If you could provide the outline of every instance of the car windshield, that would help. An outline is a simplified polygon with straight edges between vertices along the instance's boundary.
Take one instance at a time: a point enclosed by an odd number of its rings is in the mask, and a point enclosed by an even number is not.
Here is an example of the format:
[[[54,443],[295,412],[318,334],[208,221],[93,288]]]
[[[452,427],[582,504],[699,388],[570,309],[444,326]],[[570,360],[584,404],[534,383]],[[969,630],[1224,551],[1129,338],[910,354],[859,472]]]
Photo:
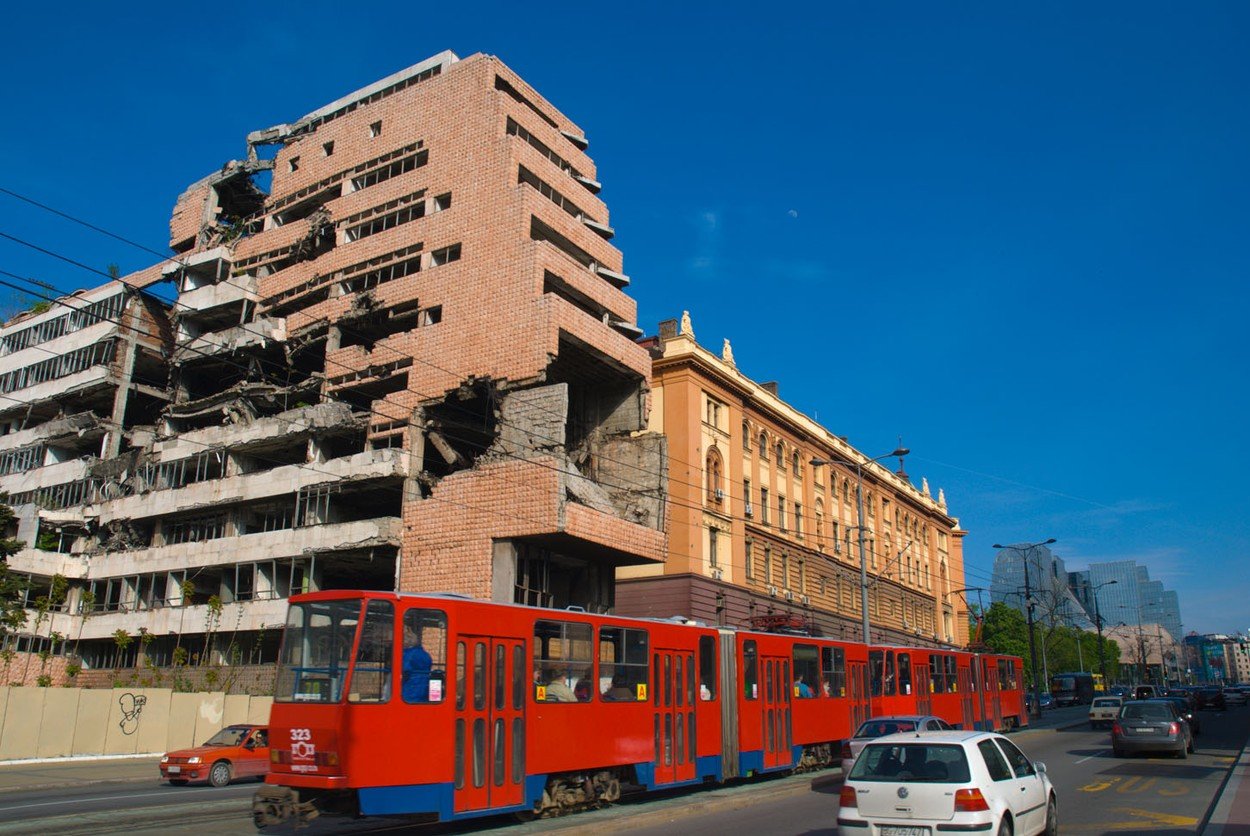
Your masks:
[[[883,744],[869,744],[851,769],[848,781],[879,781],[896,782],[903,781],[937,783],[967,783],[970,779],[970,770],[963,747],[958,745],[929,743]]]
[[[247,727],[232,727],[222,729],[202,745],[209,746],[238,746],[246,736],[249,730]]]
[[[855,734],[855,738],[875,738],[894,733],[916,731],[917,723],[911,720],[881,719],[868,721],[862,724]]]
[[[280,650],[275,689],[275,702],[338,702],[341,698],[359,623],[361,599],[351,599],[297,603],[291,604]]]

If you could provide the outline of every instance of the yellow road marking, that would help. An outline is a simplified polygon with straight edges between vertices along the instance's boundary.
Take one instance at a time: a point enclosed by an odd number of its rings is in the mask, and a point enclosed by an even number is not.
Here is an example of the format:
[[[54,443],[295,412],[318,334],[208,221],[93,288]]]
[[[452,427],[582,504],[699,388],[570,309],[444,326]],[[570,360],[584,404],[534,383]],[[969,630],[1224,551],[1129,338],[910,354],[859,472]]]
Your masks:
[[[1092,793],[1104,791],[1120,781],[1120,777],[1112,777],[1105,780],[1094,783],[1081,787],[1079,791]]]
[[[1116,788],[1116,792],[1122,794],[1135,794],[1149,791],[1154,785],[1157,779],[1152,777],[1143,779],[1141,776],[1132,776],[1120,786]]]
[[[1109,826],[1114,829],[1128,829],[1141,826],[1144,821],[1156,826],[1193,827],[1199,822],[1197,818],[1169,814],[1159,812],[1126,808],[1121,808],[1117,811],[1138,818],[1137,822],[1116,823]]]

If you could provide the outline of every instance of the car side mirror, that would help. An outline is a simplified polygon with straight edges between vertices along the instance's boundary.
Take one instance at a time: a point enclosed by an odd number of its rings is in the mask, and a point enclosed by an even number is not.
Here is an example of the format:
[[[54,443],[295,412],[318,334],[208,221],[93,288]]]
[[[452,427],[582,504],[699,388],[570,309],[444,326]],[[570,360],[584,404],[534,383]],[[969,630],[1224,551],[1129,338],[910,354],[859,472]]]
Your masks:
[[[1041,775],[1045,775],[1047,772],[1047,768],[1044,762],[1038,761],[1034,761],[1033,765],[1036,772]]]

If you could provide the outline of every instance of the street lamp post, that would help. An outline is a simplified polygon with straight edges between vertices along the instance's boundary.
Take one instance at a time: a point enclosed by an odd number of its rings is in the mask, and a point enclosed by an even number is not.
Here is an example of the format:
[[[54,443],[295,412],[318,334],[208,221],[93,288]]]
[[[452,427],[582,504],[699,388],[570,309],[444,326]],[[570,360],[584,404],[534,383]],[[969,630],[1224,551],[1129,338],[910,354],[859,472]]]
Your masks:
[[[1118,583],[1118,579],[1111,579],[1093,587],[1092,592],[1094,600],[1095,614],[1095,618],[1098,634],[1098,647],[1100,672],[1103,678],[1104,688],[1107,686],[1107,676],[1104,641],[1102,627],[1102,620],[1100,615],[1098,597],[1098,590],[1105,586]]]
[[[1040,683],[1038,677],[1037,652],[1034,631],[1034,605],[1030,583],[1029,566],[1029,559],[1036,548],[1056,543],[1055,537],[1037,543],[1006,546],[994,543],[993,548],[998,549],[1010,549],[1024,556],[1026,615],[1030,654],[1031,672],[1033,691],[1033,716],[1040,716]]]
[[[867,568],[865,515],[863,491],[863,470],[865,466],[883,459],[894,457],[902,458],[910,453],[909,449],[899,447],[892,452],[858,462],[839,459],[823,459],[814,457],[810,461],[811,466],[818,466],[836,463],[855,468],[857,479],[856,490],[857,510],[858,549],[860,562],[860,572],[862,631],[862,640],[865,645],[871,645],[869,609],[869,586]]]

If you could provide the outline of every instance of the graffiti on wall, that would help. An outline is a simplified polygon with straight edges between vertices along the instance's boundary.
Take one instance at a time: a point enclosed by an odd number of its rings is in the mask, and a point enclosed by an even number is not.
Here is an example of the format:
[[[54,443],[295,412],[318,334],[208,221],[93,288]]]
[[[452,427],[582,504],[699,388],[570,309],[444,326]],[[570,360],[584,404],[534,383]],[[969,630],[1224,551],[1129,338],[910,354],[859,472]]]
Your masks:
[[[119,725],[124,735],[132,735],[137,730],[140,716],[147,699],[145,695],[135,695],[127,691],[119,697],[119,704],[122,716]]]

